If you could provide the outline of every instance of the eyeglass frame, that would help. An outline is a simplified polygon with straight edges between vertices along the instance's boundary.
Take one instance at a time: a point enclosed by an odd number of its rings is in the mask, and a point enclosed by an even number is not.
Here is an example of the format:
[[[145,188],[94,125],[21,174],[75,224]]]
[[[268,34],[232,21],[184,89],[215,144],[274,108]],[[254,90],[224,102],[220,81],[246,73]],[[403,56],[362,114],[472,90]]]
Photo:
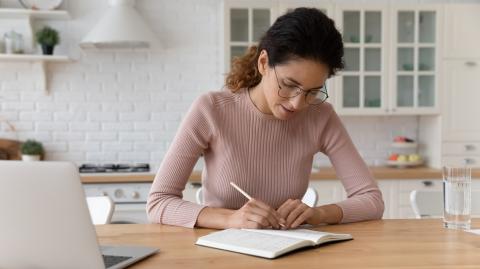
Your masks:
[[[311,90],[305,90],[297,86],[292,86],[299,90],[296,95],[289,97],[285,97],[279,94],[282,89],[275,67],[274,65],[273,68],[275,75],[278,87],[279,87],[277,93],[279,97],[287,99],[291,99],[296,97],[301,94],[303,94],[305,97],[305,103],[309,105],[319,105],[325,102],[328,98],[329,97],[327,88],[325,83],[323,87],[321,87],[325,89],[324,91],[320,90],[319,91],[319,92],[324,93],[326,97],[319,103],[311,103],[307,102],[307,97]]]

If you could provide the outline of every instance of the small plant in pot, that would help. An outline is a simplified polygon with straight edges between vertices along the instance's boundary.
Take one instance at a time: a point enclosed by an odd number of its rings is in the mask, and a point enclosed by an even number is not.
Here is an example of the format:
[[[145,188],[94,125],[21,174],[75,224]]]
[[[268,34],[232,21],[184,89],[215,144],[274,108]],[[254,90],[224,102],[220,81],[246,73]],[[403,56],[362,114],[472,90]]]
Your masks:
[[[36,32],[36,38],[37,42],[41,45],[42,49],[44,55],[53,55],[53,53],[55,45],[59,44],[60,40],[58,32],[54,29],[50,27],[46,26]]]
[[[27,161],[39,161],[44,152],[43,146],[40,142],[33,140],[28,140],[21,145],[22,160]]]

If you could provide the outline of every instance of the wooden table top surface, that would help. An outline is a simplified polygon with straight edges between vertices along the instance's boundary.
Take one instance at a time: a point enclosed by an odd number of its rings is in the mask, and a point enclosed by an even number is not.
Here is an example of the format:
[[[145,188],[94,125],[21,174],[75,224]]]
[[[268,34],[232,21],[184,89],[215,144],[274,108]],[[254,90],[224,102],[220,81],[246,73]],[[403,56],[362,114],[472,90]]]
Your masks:
[[[454,268],[458,269],[467,268],[480,268],[480,236],[462,231],[445,229],[441,219],[411,219],[409,220],[388,220],[372,221],[349,224],[324,226],[315,227],[314,229],[331,232],[348,233],[353,234],[354,240],[305,249],[271,260],[220,250],[198,246],[194,244],[198,237],[214,231],[209,229],[192,229],[155,224],[109,225],[96,226],[97,233],[101,244],[130,245],[141,245],[155,247],[160,249],[159,253],[132,266],[133,269],[168,268],[207,268],[211,269],[222,268],[248,268],[252,269],[263,268],[294,268],[298,269],[311,268],[346,268],[350,269],[385,268]],[[473,228],[480,228],[480,218],[473,221]]]
[[[387,167],[369,167],[375,179],[379,180],[398,179],[442,179],[442,171],[439,169],[426,167],[408,168],[403,169]],[[152,182],[155,176],[155,173],[143,173],[133,174],[123,173],[111,174],[113,173],[105,174],[98,173],[96,174],[81,174],[82,183],[86,184],[93,183],[123,183],[148,182]],[[330,167],[320,168],[319,172],[312,172],[310,176],[311,180],[337,179],[336,174],[334,169]],[[192,182],[201,182],[201,171],[193,171],[189,180]],[[480,178],[480,169],[474,169],[472,172],[472,178]]]

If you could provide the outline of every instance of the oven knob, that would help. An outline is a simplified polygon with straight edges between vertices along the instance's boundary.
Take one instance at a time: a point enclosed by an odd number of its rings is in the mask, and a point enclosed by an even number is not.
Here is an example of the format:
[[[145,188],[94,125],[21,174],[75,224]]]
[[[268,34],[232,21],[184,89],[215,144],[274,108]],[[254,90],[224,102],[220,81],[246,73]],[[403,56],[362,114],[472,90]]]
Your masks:
[[[132,198],[134,199],[138,199],[140,196],[141,195],[137,192],[135,190],[132,194]]]
[[[122,189],[119,189],[115,190],[114,194],[116,198],[121,198],[125,195],[124,194]]]
[[[108,196],[108,193],[105,191],[103,191],[102,194],[102,196]]]

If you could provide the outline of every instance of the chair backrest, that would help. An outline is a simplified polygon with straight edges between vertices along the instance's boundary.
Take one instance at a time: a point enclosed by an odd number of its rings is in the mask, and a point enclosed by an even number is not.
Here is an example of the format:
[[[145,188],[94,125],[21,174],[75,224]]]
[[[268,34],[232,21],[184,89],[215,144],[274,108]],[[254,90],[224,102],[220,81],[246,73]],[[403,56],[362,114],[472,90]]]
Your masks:
[[[318,199],[318,195],[315,189],[308,187],[307,190],[302,199],[302,202],[311,207],[317,206],[316,205]],[[197,190],[196,195],[196,202],[199,204],[203,204],[203,194],[202,187],[201,187]]]
[[[111,220],[115,206],[111,198],[107,196],[99,196],[95,197],[88,197],[86,198],[90,214],[93,224],[97,225],[102,224],[110,224]]]
[[[311,207],[315,207],[317,203],[318,197],[318,195],[315,189],[310,187],[308,187],[302,199],[302,202],[307,205]]]
[[[413,210],[416,218],[439,218],[443,217],[443,190],[413,190],[410,194],[410,203]],[[471,199],[471,216],[480,216],[480,190],[472,190]]]

